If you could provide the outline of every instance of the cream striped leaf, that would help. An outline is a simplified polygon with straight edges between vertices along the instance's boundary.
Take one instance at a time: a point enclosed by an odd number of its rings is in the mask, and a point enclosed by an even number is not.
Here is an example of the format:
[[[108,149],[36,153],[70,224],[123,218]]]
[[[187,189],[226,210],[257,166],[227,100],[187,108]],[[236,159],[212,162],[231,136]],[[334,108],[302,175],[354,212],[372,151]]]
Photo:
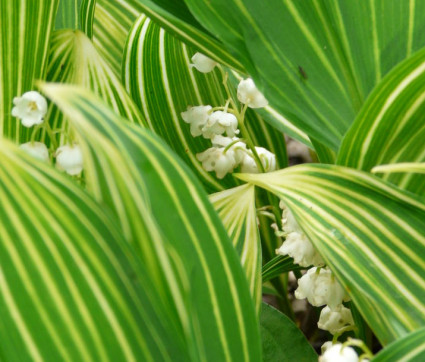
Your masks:
[[[422,256],[425,255],[425,199],[419,198],[371,175],[360,171],[339,166],[323,165],[302,165],[271,173],[259,175],[238,175],[241,179],[251,182],[276,194],[287,204],[306,233],[349,292],[355,304],[381,342],[385,345],[409,332],[417,329],[425,325],[425,284],[423,277],[425,270],[425,263]]]
[[[407,162],[405,163],[400,163],[384,165],[376,166],[370,171],[373,173],[410,173],[425,174],[425,163],[416,163],[412,162],[412,163]]]
[[[63,361],[135,361],[184,360],[179,358],[184,353],[183,344],[175,337],[179,335],[164,313],[164,307],[152,282],[147,276],[145,268],[135,256],[135,251],[124,239],[116,219],[73,181],[46,164],[36,160],[8,142],[2,141],[0,145],[0,214],[0,322],[1,356],[3,360],[36,361],[50,360]]]
[[[375,357],[370,360],[373,362],[380,362],[395,361],[412,362],[421,361],[425,359],[425,328],[421,328],[420,330],[411,333],[392,343],[378,353]]]
[[[248,280],[251,294],[257,310],[258,315],[260,311],[262,291],[261,268],[262,261],[261,254],[261,242],[257,224],[257,219],[255,201],[255,191],[253,185],[244,185],[216,193],[209,196],[210,200],[221,219],[233,243],[234,247],[238,253],[243,267]]]
[[[402,162],[425,162],[425,144],[423,140],[425,136],[425,129],[424,125],[425,117],[425,50],[421,50],[394,69],[376,88],[367,101],[346,136],[341,146],[338,157],[338,164],[369,171],[375,166],[382,164],[390,164]],[[386,173],[383,178],[403,188],[423,195],[425,188],[425,176],[407,172],[403,174]]]
[[[17,119],[11,116],[12,102],[14,97],[19,96],[28,91],[35,89],[34,81],[38,79],[44,79],[45,75],[50,34],[52,29],[59,0],[41,0],[37,1],[29,0],[0,0],[0,138],[4,136],[17,142],[24,142],[29,139],[29,130],[21,125]]]
[[[425,3],[417,0],[405,1],[384,1],[308,0],[304,1],[278,0],[269,0],[266,6],[259,0],[184,0],[191,11],[202,25],[224,43],[232,53],[236,54],[273,106],[290,121],[309,135],[336,151],[342,138],[371,90],[395,65],[425,45],[425,40],[422,36],[425,17]]]
[[[59,82],[77,84],[92,90],[99,95],[118,113],[130,121],[137,124],[144,126],[146,122],[137,107],[128,95],[120,81],[108,65],[99,54],[90,40],[83,32],[70,30],[54,31],[51,41],[47,79],[53,82]],[[54,129],[62,128],[63,119],[61,112],[55,107],[51,106],[46,117]]]
[[[93,41],[99,53],[115,73],[117,77],[121,78],[122,72],[122,61],[124,48],[128,34],[133,24],[143,12],[140,6],[137,2],[129,0],[117,0],[113,1],[105,0],[97,0],[96,5],[94,24],[94,36]]]
[[[86,33],[86,34],[91,40],[93,33],[93,27],[94,15],[96,4],[96,0],[60,0],[56,18],[55,29],[65,29],[80,30]]]
[[[192,360],[260,360],[259,332],[253,303],[249,293],[248,284],[237,255],[226,232],[200,184],[187,168],[158,137],[146,130],[125,122],[90,93],[78,87],[49,84],[42,88],[71,120],[79,135],[84,150],[87,185],[96,198],[112,208],[119,219],[125,236],[140,250],[138,255],[148,267],[149,275],[155,282],[164,303],[168,301],[167,308],[170,323],[180,329]]]
[[[211,146],[210,140],[206,140],[202,136],[194,138],[191,134],[189,125],[184,122],[180,115],[190,106],[201,105],[224,106],[227,96],[222,83],[222,76],[218,69],[207,74],[201,73],[190,67],[191,58],[195,51],[166,32],[143,14],[135,23],[129,35],[124,57],[124,73],[123,77],[126,87],[133,98],[142,111],[149,124],[149,128],[159,135],[190,165],[211,192],[235,185],[235,181],[230,175],[222,180],[217,180],[214,174],[206,172],[196,157],[196,153],[204,151]],[[257,115],[253,112],[248,112],[247,126],[256,144],[267,148],[276,153],[279,165],[286,166],[287,160],[284,139],[283,135],[269,126]]]
[[[167,0],[161,2],[149,0],[136,0],[142,8],[142,12],[161,27],[171,34],[175,36],[180,40],[198,51],[214,59],[220,63],[230,67],[240,72],[244,72],[244,68],[240,61],[240,59],[230,52],[226,51],[225,47],[215,38],[202,27],[193,17],[187,9],[183,1],[173,1]],[[130,3],[134,0],[123,0]]]

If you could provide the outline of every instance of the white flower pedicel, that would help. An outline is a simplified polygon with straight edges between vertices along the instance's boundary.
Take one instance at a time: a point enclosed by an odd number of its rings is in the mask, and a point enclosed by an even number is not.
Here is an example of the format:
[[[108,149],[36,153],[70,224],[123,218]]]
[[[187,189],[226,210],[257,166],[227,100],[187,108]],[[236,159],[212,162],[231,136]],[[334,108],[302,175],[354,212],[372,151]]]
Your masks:
[[[25,93],[20,97],[15,97],[13,100],[14,107],[13,107],[11,112],[12,116],[19,118],[21,121],[23,126],[27,127],[31,127],[42,123],[44,117],[47,112],[47,102],[45,98],[39,93],[35,91],[30,91]]]

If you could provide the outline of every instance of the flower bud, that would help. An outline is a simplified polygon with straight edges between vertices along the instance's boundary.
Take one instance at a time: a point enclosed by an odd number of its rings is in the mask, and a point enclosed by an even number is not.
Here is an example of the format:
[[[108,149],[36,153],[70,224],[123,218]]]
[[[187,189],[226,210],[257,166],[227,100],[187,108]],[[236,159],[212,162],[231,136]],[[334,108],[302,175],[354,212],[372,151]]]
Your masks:
[[[237,97],[240,102],[247,105],[251,108],[261,108],[267,106],[268,102],[264,96],[256,87],[253,80],[250,78],[243,80],[239,83],[237,91]]]
[[[48,161],[49,159],[49,153],[47,148],[45,144],[40,142],[26,142],[28,143],[21,144],[19,147],[28,154],[32,156],[37,159],[44,161]]]
[[[352,347],[347,346],[343,347],[341,343],[334,344],[325,351],[323,355],[319,357],[319,362],[358,362],[359,360],[358,355]]]
[[[67,173],[71,175],[77,175],[81,173],[83,168],[83,155],[80,146],[74,144],[71,146],[67,145],[59,147],[56,152],[56,167],[61,170],[63,170]]]
[[[338,333],[342,331],[345,326],[354,325],[354,321],[350,309],[346,308],[341,304],[332,310],[328,305],[322,309],[318,323],[318,328],[329,331],[332,334]]]
[[[191,61],[194,63],[190,65],[195,68],[199,71],[203,73],[207,73],[211,72],[218,63],[206,56],[198,52],[193,56],[192,55]]]

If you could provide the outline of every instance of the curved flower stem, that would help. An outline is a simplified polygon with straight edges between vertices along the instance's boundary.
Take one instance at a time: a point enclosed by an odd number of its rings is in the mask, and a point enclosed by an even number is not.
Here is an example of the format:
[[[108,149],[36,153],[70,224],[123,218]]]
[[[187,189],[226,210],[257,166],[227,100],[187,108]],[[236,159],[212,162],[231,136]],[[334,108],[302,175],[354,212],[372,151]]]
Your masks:
[[[50,139],[52,145],[54,149],[56,149],[58,145],[57,144],[54,133],[50,125],[46,120],[43,124],[45,127],[45,129]]]
[[[36,125],[33,130],[32,132],[30,141],[32,146],[33,146],[35,141],[35,137],[39,129],[41,129],[43,127],[43,123]]]

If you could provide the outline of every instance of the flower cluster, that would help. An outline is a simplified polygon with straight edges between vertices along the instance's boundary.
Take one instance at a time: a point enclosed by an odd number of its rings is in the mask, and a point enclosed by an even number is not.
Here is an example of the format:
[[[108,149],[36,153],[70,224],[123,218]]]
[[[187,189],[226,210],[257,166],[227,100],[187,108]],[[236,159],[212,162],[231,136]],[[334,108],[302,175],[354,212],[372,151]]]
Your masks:
[[[202,164],[203,168],[207,171],[214,171],[219,179],[224,178],[227,174],[232,172],[239,166],[241,172],[246,173],[270,172],[276,170],[276,159],[274,154],[261,147],[248,147],[245,140],[235,137],[241,133],[238,128],[244,117],[245,110],[240,112],[234,107],[229,109],[229,103],[236,104],[228,93],[229,99],[225,107],[213,107],[209,105],[204,105],[189,107],[186,111],[181,113],[182,119],[190,125],[190,131],[193,137],[202,136],[206,139],[211,140],[212,146],[203,152],[197,154],[197,158]],[[264,96],[256,87],[252,79],[241,80],[237,90],[237,98],[244,107],[256,108],[265,107],[268,103]],[[191,59],[193,63],[192,67],[203,73],[207,73],[213,70],[216,66],[220,67],[218,63],[200,53],[196,53]]]
[[[313,266],[298,281],[298,287],[294,294],[297,299],[307,299],[310,304],[317,307],[325,306],[321,312],[318,327],[333,334],[341,333],[348,327],[354,325],[353,318],[350,309],[346,308],[342,303],[350,300],[348,295],[328,267],[322,267],[326,264],[323,259],[298,224],[290,210],[281,201],[280,206],[283,210],[282,217],[282,224],[283,232],[277,231],[277,235],[285,237],[285,241],[280,248],[276,250],[277,254],[284,255],[288,255],[294,259],[294,263],[304,267]]]
[[[14,107],[12,108],[11,115],[21,120],[23,126],[28,127],[37,126],[33,132],[32,141],[19,145],[23,151],[37,159],[47,162],[50,160],[49,150],[44,143],[34,141],[35,132],[37,132],[39,126],[45,125],[46,131],[50,132],[52,143],[54,139],[52,130],[47,122],[44,123],[44,118],[47,112],[47,101],[41,94],[35,91],[30,91],[25,93],[20,97],[15,97],[13,100]],[[71,175],[77,175],[81,173],[83,168],[83,161],[82,152],[80,146],[72,142],[70,145],[65,145],[58,148],[55,153],[56,159],[56,167]]]

